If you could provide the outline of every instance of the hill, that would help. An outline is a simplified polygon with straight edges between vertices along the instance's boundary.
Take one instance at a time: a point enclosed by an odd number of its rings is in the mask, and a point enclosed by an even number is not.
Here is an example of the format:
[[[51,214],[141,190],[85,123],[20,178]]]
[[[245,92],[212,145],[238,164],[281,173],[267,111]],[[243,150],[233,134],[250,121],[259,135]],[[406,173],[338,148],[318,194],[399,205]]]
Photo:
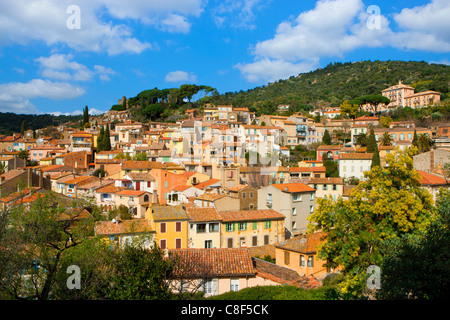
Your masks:
[[[49,126],[57,126],[63,123],[70,122],[77,122],[82,119],[82,115],[72,116],[66,116],[64,115],[56,116],[48,114],[37,115],[29,114],[1,113],[0,114],[0,134],[5,135],[10,135],[14,133],[20,133],[23,120],[25,120],[27,125],[27,129],[34,129],[32,130],[42,129]]]
[[[434,90],[441,93],[441,100],[449,99],[450,66],[439,64],[430,64],[426,62],[406,61],[380,61],[368,61],[340,63],[331,63],[325,68],[293,76],[288,79],[281,79],[276,82],[245,91],[229,92],[219,95],[214,102],[222,104],[232,104],[236,106],[243,106],[252,107],[263,113],[273,113],[277,106],[281,104],[290,104],[295,111],[309,110],[316,105],[321,104],[337,106],[345,100],[350,100],[359,96],[370,94],[380,94],[381,90],[396,84],[400,81],[414,87],[416,92]]]

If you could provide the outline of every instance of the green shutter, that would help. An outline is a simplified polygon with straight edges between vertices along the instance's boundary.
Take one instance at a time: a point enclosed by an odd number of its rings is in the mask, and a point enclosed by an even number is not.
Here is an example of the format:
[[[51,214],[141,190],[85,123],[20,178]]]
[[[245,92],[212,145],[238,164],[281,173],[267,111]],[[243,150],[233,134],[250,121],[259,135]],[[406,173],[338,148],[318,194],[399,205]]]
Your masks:
[[[257,222],[253,222],[253,230],[257,230]]]
[[[245,222],[244,229],[245,230],[247,230],[247,222]]]
[[[233,225],[233,231],[235,231],[235,223],[231,224]]]

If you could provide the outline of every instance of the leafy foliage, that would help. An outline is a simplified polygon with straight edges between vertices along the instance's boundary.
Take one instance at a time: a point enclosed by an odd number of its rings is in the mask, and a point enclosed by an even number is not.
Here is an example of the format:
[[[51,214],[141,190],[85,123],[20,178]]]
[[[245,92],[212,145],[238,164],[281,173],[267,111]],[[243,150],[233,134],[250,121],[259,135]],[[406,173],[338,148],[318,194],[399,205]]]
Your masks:
[[[385,241],[396,239],[408,234],[416,234],[423,231],[436,216],[432,204],[432,198],[428,191],[422,189],[419,180],[419,175],[413,168],[412,156],[415,150],[409,150],[386,155],[387,167],[376,166],[365,174],[367,179],[358,183],[347,200],[340,198],[335,201],[324,198],[318,198],[318,207],[314,214],[309,218],[311,231],[321,230],[327,234],[327,239],[319,248],[319,257],[326,262],[327,266],[334,268],[340,267],[345,278],[340,287],[340,293],[347,297],[361,297],[364,291],[365,281],[367,277],[366,270],[371,265],[382,265],[383,258],[386,253]]]

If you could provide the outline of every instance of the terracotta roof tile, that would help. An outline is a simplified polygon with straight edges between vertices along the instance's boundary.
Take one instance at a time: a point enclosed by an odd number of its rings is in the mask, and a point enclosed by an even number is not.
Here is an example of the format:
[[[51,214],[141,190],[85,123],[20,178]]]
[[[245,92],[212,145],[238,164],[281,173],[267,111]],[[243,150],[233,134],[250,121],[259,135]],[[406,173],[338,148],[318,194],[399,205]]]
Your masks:
[[[422,171],[417,170],[421,177],[420,182],[423,185],[436,185],[434,186],[441,185],[450,185],[450,181],[445,179],[445,178],[438,175]]]
[[[219,212],[220,217],[221,217],[223,222],[240,221],[247,221],[264,220],[285,219],[284,215],[272,209],[263,209],[259,210],[247,210],[227,211],[223,211]]]
[[[137,197],[142,195],[146,193],[145,191],[141,191],[130,189],[125,189],[116,193],[116,195],[131,196],[135,196]]]
[[[223,220],[219,214],[215,208],[209,207],[204,207],[188,206],[190,207],[186,207],[186,213],[188,217],[191,222],[217,221]]]
[[[373,154],[374,153],[343,153],[339,155],[339,159],[342,160],[372,160]]]
[[[209,277],[223,277],[252,275],[256,275],[256,270],[253,265],[253,262],[248,251],[244,248],[214,248],[210,249],[177,249],[169,250],[169,255],[180,260],[182,265],[186,265],[188,267],[175,271],[178,275],[187,278],[196,278],[208,276]]]
[[[312,234],[308,234],[304,236],[297,236],[276,244],[275,245],[276,248],[284,249],[298,252],[307,254],[308,253],[316,253],[318,245],[324,240],[324,233],[319,232]]]
[[[315,189],[310,187],[307,185],[303,183],[286,183],[282,184],[272,184],[272,186],[282,191],[290,193],[305,192],[311,192],[315,191]]]
[[[116,222],[109,221],[105,221],[98,223],[95,227],[95,233],[98,235],[105,235],[103,236],[112,235],[127,234],[147,232],[151,232],[153,231],[151,227],[148,219],[134,219],[130,220],[120,220]]]
[[[184,209],[183,206],[169,206],[157,205],[153,205],[151,209],[152,209],[152,213],[155,221],[176,220],[187,220],[188,218]]]

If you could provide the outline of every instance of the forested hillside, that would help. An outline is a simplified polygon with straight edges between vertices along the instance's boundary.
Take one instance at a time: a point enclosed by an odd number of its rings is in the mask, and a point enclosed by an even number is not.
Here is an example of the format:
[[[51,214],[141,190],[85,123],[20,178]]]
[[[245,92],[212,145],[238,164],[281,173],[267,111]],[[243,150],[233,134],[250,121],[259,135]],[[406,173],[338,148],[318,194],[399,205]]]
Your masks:
[[[399,82],[413,86],[417,92],[432,90],[440,92],[442,100],[449,98],[450,66],[439,64],[429,64],[425,62],[387,61],[361,61],[363,62],[333,63],[324,68],[307,73],[292,76],[288,79],[278,81],[246,91],[234,92],[229,92],[216,97],[218,103],[231,104],[238,106],[253,106],[265,113],[269,113],[280,104],[289,104],[295,109],[303,109],[308,110],[315,105],[324,103],[333,106],[338,106],[345,100],[350,100],[359,96],[371,94],[380,94],[382,90]]]
[[[0,134],[5,135],[10,135],[13,133],[20,133],[22,124],[25,119],[26,123],[26,129],[31,129],[35,130],[44,128],[48,126],[56,126],[68,122],[77,122],[82,119],[82,115],[72,116],[67,116],[63,115],[57,116],[47,114],[38,115],[26,114],[4,113],[0,113]]]

